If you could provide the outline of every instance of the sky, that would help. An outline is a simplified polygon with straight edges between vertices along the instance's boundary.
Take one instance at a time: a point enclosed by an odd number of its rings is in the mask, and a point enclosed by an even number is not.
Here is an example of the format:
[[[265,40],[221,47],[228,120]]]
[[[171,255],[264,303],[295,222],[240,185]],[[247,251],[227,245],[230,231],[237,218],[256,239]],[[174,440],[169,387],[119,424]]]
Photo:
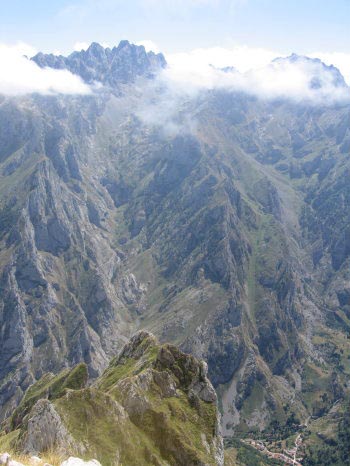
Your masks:
[[[38,51],[66,54],[85,48],[94,41],[106,46],[114,46],[124,39],[153,50],[163,52],[170,66],[170,75],[166,77],[175,85],[191,81],[196,88],[204,82],[208,87],[227,85],[226,77],[213,72],[211,66],[220,67],[234,66],[242,74],[265,67],[275,58],[296,53],[320,58],[327,64],[333,64],[340,69],[346,80],[350,85],[350,35],[348,29],[350,14],[350,0],[125,0],[0,0],[0,63],[0,91],[11,94],[41,90],[48,92],[86,93],[91,92],[76,76],[51,70],[38,70],[34,63],[23,60],[22,55],[32,56]],[[311,71],[303,66],[297,69],[294,78],[292,70],[278,70],[273,76],[279,76],[284,94],[286,78],[297,92],[306,87]],[[245,82],[261,88],[264,93],[271,91],[264,85],[271,80],[265,70],[249,75]],[[240,77],[233,78],[235,86],[241,86]]]
[[[277,50],[283,53],[350,52],[350,36],[348,32],[350,13],[350,0],[145,0],[0,0],[0,42],[10,44],[20,41],[30,44],[38,50],[67,52],[73,49],[75,44],[96,41],[113,45],[124,39],[136,42],[147,40],[152,41],[165,53],[170,53],[217,46],[229,48],[236,44]]]

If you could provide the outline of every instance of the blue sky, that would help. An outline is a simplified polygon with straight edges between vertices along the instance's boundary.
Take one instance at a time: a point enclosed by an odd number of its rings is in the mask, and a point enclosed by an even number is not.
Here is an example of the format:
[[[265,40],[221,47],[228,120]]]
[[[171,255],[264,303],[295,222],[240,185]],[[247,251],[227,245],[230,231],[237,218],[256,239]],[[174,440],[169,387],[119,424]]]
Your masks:
[[[71,51],[77,42],[86,42],[97,41],[114,45],[124,38],[134,42],[151,39],[160,49],[168,53],[191,50],[200,47],[230,47],[236,44],[273,49],[285,53],[295,51],[299,53],[321,52],[350,52],[350,36],[348,32],[350,13],[350,0],[164,0],[0,0],[0,42],[9,44],[21,41],[28,43],[38,49],[46,51]]]

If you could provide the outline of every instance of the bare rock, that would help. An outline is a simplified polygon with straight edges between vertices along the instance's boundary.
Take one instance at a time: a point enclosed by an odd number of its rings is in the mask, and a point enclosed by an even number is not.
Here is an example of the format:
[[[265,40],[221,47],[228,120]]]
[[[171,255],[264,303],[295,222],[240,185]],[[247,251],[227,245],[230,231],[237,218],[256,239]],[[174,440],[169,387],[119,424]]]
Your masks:
[[[68,432],[54,406],[48,400],[42,399],[35,404],[32,410],[29,418],[25,435],[22,441],[22,448],[25,453],[37,454],[42,451],[53,449],[64,452],[75,444],[74,440]]]
[[[66,459],[62,464],[61,462],[61,466],[103,466],[97,460],[93,459],[94,460],[85,461],[79,458],[75,457],[69,457],[67,461]]]

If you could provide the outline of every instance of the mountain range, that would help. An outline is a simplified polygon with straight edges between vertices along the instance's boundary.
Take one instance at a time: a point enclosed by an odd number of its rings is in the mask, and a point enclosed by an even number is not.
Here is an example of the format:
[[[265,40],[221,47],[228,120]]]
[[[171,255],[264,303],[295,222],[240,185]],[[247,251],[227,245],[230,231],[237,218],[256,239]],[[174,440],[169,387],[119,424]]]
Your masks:
[[[39,54],[31,59],[41,67],[70,70],[94,88],[90,95],[78,96],[32,94],[20,97],[0,96],[0,413],[3,420],[12,415],[28,388],[47,372],[55,373],[85,362],[91,380],[97,379],[135,331],[146,330],[208,363],[208,376],[218,393],[223,435],[229,439],[264,435],[279,440],[294,434],[305,423],[305,464],[348,464],[313,462],[318,450],[338,443],[337,431],[344,412],[348,410],[350,363],[350,108],[348,100],[315,104],[286,98],[266,99],[248,92],[222,88],[207,89],[173,103],[166,88],[156,78],[167,67],[165,57],[124,41],[111,50],[94,43],[85,51],[75,52],[67,57]],[[317,60],[294,55],[273,61],[272,67],[285,63],[313,64],[310,88],[316,91],[326,85],[349,90],[340,71]],[[172,110],[170,126],[159,101]]]

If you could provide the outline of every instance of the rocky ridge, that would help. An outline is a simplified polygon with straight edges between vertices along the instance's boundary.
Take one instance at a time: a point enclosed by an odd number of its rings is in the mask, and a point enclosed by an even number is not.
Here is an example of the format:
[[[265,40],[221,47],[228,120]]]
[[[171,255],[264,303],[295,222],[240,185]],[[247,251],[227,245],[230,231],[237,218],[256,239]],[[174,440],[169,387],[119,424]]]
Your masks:
[[[7,434],[0,437],[0,445],[6,443],[19,453],[30,455],[40,455],[50,451],[63,456],[75,455],[85,458],[95,457],[105,466],[118,464],[149,465],[177,465],[196,466],[223,465],[223,444],[221,435],[216,393],[207,377],[207,367],[205,363],[183,353],[172,345],[159,345],[154,337],[146,332],[139,332],[127,344],[102,375],[90,386],[86,386],[87,376],[86,365],[81,365],[57,375],[48,374],[28,389],[22,401],[7,424]]]
[[[66,69],[75,74],[80,76],[86,83],[91,84],[98,83],[111,88],[115,90],[118,86],[132,82],[138,77],[145,76],[149,78],[154,77],[157,72],[166,66],[166,60],[162,54],[156,54],[152,52],[146,52],[144,46],[137,46],[124,39],[117,47],[109,48],[105,48],[97,43],[92,43],[87,50],[78,51],[74,52],[67,57],[60,55],[38,53],[31,59],[41,67],[48,67],[56,69]]]

